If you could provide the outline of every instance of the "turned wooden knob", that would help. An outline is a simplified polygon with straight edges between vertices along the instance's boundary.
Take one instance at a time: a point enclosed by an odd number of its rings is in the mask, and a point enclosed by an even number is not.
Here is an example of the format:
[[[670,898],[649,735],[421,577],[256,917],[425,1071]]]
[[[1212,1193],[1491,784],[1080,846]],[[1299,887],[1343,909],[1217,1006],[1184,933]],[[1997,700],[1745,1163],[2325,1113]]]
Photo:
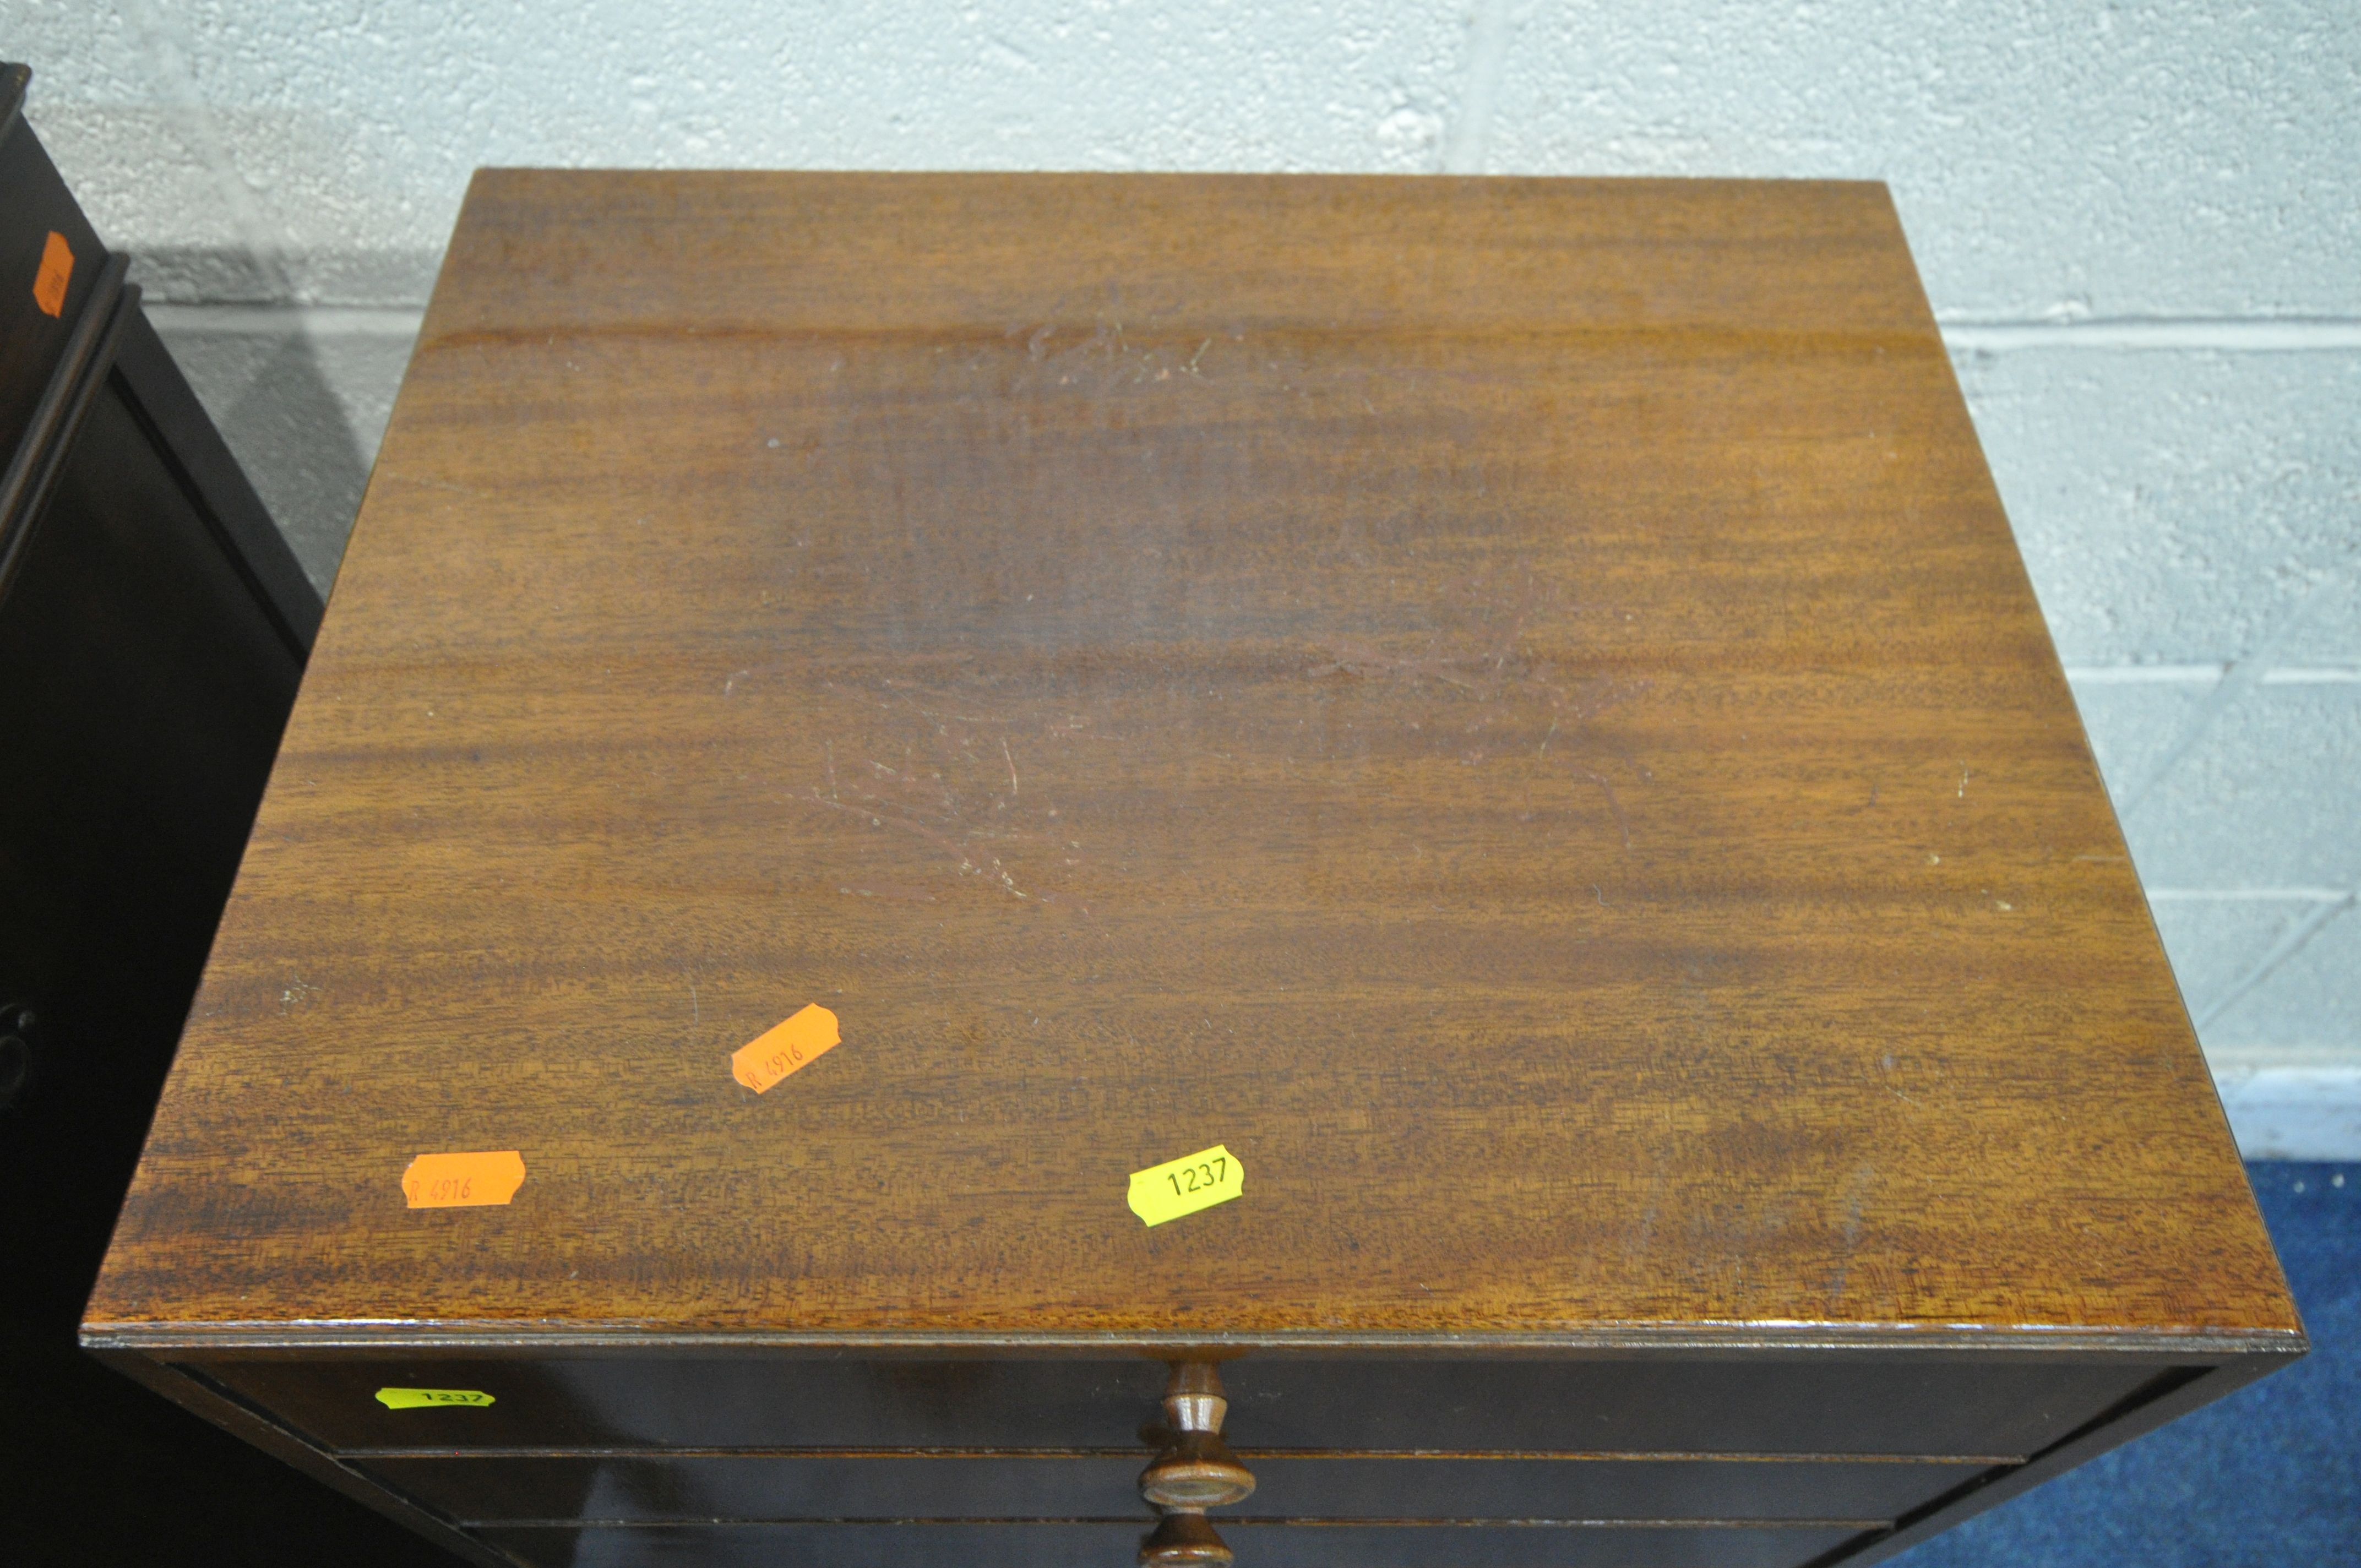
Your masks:
[[[1142,1472],[1138,1481],[1142,1496],[1149,1503],[1164,1509],[1195,1511],[1238,1503],[1252,1495],[1256,1480],[1216,1434],[1182,1433]]]
[[[1219,1436],[1227,1408],[1215,1366],[1210,1363],[1175,1364],[1164,1399],[1168,1438],[1164,1447],[1139,1476],[1140,1494],[1154,1507],[1177,1512],[1197,1512],[1242,1501],[1255,1491],[1255,1479]]]
[[[1202,1512],[1185,1511],[1168,1513],[1143,1542],[1137,1560],[1145,1568],[1229,1568],[1235,1556]]]

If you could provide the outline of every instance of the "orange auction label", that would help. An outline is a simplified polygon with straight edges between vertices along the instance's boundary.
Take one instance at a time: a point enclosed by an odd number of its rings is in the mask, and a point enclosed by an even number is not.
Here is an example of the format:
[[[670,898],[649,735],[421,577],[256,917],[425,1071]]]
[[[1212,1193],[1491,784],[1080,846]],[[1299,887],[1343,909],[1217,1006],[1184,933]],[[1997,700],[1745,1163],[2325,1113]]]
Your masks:
[[[807,1005],[737,1051],[730,1058],[733,1078],[759,1094],[840,1044],[839,1020],[834,1013],[815,1003]]]
[[[49,231],[33,287],[33,295],[38,308],[49,316],[57,317],[62,311],[74,263],[74,257],[64,236],[56,231]]]
[[[525,1165],[518,1150],[422,1154],[413,1158],[401,1176],[401,1187],[411,1209],[509,1204],[525,1179]]]

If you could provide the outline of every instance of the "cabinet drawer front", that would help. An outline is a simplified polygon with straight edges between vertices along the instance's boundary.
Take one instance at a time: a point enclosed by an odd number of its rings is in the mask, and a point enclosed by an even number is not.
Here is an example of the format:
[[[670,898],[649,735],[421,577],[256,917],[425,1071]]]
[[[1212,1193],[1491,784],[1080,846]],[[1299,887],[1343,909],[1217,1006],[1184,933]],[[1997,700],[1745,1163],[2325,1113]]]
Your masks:
[[[1224,1364],[1230,1407],[1225,1433],[1235,1447],[1311,1451],[1805,1453],[2015,1456],[2036,1452],[2095,1417],[2164,1369],[2131,1361],[1980,1360],[1940,1354],[1781,1354],[1500,1361],[1253,1356]],[[183,1365],[286,1424],[336,1450],[545,1447],[1131,1449],[1158,1409],[1166,1371],[1159,1361],[829,1359],[751,1353],[729,1356],[615,1355],[505,1359],[210,1358]],[[486,1408],[388,1409],[372,1396],[386,1386],[478,1389],[495,1398]]]
[[[1125,1524],[771,1524],[582,1528],[499,1527],[476,1532],[530,1568],[1130,1568],[1145,1528]],[[1795,1568],[1855,1538],[1859,1531],[1826,1527],[1692,1526],[1609,1528],[1434,1525],[1316,1526],[1224,1523],[1223,1532],[1243,1563],[1257,1568]]]
[[[1148,1519],[1137,1486],[1147,1452],[1136,1455],[1051,1457],[1002,1455],[379,1458],[361,1462],[364,1472],[451,1517],[467,1520],[737,1520],[1130,1519]],[[1988,1471],[1966,1463],[1277,1457],[1243,1453],[1258,1484],[1251,1498],[1218,1511],[1220,1523],[1237,1519],[1700,1519],[1886,1521]]]

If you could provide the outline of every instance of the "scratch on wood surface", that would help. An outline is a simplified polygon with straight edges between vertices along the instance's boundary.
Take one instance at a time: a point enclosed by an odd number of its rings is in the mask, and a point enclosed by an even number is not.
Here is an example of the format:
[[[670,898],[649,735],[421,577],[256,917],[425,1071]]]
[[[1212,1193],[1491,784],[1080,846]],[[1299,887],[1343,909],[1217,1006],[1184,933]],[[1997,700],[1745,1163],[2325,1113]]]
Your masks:
[[[1889,1081],[1886,1086],[1890,1093],[1896,1099],[1905,1103],[1916,1105],[1918,1102]],[[1881,1067],[1887,1074],[1896,1071],[1896,1058],[1891,1053],[1885,1053],[1881,1059]]]
[[[1856,1168],[1848,1183],[1845,1195],[1846,1212],[1840,1233],[1842,1249],[1828,1288],[1831,1300],[1843,1297],[1849,1280],[1850,1266],[1858,1252],[1862,1228],[1865,1188],[1874,1179],[1874,1166],[1864,1163]]]
[[[782,799],[819,806],[926,844],[948,858],[961,874],[975,876],[1019,902],[1078,916],[1105,936],[1095,909],[1060,883],[1083,863],[1079,838],[1038,785],[1030,803],[1024,798],[1025,773],[1014,757],[1020,738],[1051,755],[1046,765],[1055,773],[1057,748],[1073,741],[1103,743],[1090,715],[1030,713],[1009,718],[988,711],[1005,677],[972,669],[937,683],[886,676],[872,681],[817,683],[840,713],[823,747],[824,780],[792,784]],[[881,885],[865,880],[846,884],[848,895],[879,896]],[[837,740],[851,747],[841,771],[833,758]]]
[[[404,474],[391,470],[379,470],[379,477],[434,489],[438,489],[476,499],[487,499],[488,493],[478,488],[435,479]]]
[[[934,904],[939,902],[934,894],[919,889],[894,884],[882,884],[875,887],[840,885],[837,892],[846,895],[898,902]]]
[[[1575,768],[1576,775],[1590,783],[1600,792],[1616,821],[1624,849],[1631,850],[1632,841],[1628,817],[1611,784],[1603,776],[1587,769]]]
[[[873,827],[897,828],[915,835],[955,857],[961,872],[983,876],[1019,900],[1032,902],[998,858],[983,852],[971,852],[969,847],[945,834],[920,822],[885,802],[869,796],[870,806],[851,805],[824,795],[814,790],[807,798],[817,805],[869,820]]]
[[[1586,734],[1590,720],[1645,688],[1645,682],[1628,686],[1598,679],[1571,686],[1561,683],[1553,665],[1523,655],[1518,648],[1532,609],[1533,591],[1529,585],[1505,630],[1478,652],[1437,651],[1445,634],[1439,630],[1431,634],[1426,650],[1411,654],[1388,652],[1365,640],[1345,639],[1312,649],[1326,659],[1304,671],[1306,678],[1319,680],[1341,675],[1362,679],[1437,684],[1478,703],[1546,703],[1551,710],[1549,724],[1534,753],[1534,763],[1546,765],[1550,748],[1565,734],[1561,756],[1598,743]],[[1631,818],[1611,779],[1596,769],[1565,761],[1565,773],[1596,789],[1612,815],[1623,850],[1632,849]],[[1631,764],[1642,778],[1651,777],[1647,769]],[[1631,763],[1629,755],[1610,745],[1609,749]]]

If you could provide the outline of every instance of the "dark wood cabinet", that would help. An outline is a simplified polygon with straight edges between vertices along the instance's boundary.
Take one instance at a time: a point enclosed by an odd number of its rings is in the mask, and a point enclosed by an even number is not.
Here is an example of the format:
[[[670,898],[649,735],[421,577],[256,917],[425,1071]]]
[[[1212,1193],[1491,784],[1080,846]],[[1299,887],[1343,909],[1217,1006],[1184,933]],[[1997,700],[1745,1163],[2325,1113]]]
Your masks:
[[[125,256],[104,246],[20,110],[31,78],[27,67],[0,61],[0,1553],[13,1568],[202,1562],[227,1568],[275,1568],[295,1560],[370,1568],[440,1559],[431,1548],[108,1372],[82,1353],[75,1333],[205,960],[321,613],[321,601],[146,317]]]
[[[2281,1364],[2304,1343],[1883,189],[1871,184],[1192,177],[498,173],[472,187],[84,1337],[125,1370],[486,1564],[1218,1563],[1528,1568],[1868,1562]],[[1150,1226],[1129,1205],[1132,1173],[1219,1148],[1228,1201]],[[732,1067],[740,1048],[800,1015],[787,1077]]]

